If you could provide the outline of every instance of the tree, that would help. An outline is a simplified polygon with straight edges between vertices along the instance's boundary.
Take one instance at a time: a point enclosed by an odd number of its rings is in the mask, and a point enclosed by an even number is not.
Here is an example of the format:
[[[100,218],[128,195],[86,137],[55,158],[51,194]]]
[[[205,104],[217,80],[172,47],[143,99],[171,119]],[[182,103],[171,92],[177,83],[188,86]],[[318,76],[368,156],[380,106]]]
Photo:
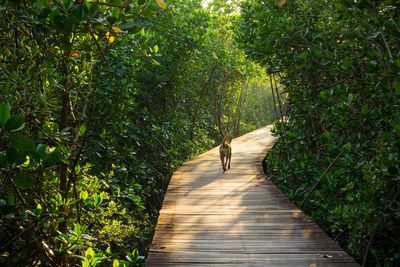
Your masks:
[[[231,18],[227,15],[223,18],[227,24],[224,29],[219,29],[219,16],[202,7],[202,1],[165,1],[160,0],[118,1],[4,1],[0,2],[0,91],[0,238],[5,241],[0,246],[0,264],[7,266],[32,265],[57,266],[94,266],[98,265],[131,266],[143,264],[143,257],[150,242],[166,186],[173,171],[185,160],[217,144],[222,131],[229,132],[239,125],[236,134],[240,134],[266,123],[269,119],[246,116],[252,108],[245,102],[258,104],[257,97],[243,97],[245,82],[257,92],[265,89],[263,81],[252,87],[256,76],[265,74],[247,59],[233,41]]]
[[[243,2],[239,38],[248,55],[264,65],[270,74],[278,76],[287,94],[290,107],[290,120],[288,124],[276,123],[275,132],[282,137],[266,161],[273,179],[290,198],[300,205],[342,245],[364,265],[377,266],[396,266],[400,260],[398,236],[398,185],[399,174],[398,155],[399,114],[396,108],[399,104],[399,58],[394,52],[399,45],[398,3],[394,1],[315,1],[308,2],[283,1],[253,1]]]

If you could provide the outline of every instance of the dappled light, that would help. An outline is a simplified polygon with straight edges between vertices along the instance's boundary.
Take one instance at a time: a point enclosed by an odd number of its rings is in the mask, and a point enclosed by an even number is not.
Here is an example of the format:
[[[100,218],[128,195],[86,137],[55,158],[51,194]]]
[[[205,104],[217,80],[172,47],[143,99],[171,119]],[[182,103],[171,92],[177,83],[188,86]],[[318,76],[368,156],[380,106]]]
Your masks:
[[[398,267],[400,261],[400,0],[320,0],[316,1],[266,0],[0,0],[0,266],[88,267],[181,266],[202,265],[251,266],[357,266]]]
[[[269,131],[270,126],[233,140],[231,149],[235,151],[232,168],[223,173],[215,172],[221,168],[218,157],[218,147],[213,149],[186,163],[172,175],[160,214],[147,261],[148,266],[166,265],[219,264],[222,256],[224,264],[233,265],[259,264],[265,266],[284,263],[288,266],[300,266],[296,264],[326,263],[330,264],[339,263],[343,266],[358,266],[338,245],[321,231],[319,227],[284,197],[271,182],[267,180],[259,163],[266,150],[271,148],[276,140]],[[288,260],[283,260],[282,253],[297,256],[300,260]],[[327,253],[332,257],[315,259],[318,253]],[[219,253],[214,257],[203,257],[207,253]]]

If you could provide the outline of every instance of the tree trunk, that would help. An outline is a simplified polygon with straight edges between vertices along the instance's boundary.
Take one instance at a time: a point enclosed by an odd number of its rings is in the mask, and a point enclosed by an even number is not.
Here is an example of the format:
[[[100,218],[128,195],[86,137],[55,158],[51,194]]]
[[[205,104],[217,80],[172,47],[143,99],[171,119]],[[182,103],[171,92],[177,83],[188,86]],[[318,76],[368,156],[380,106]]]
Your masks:
[[[202,99],[207,91],[210,81],[211,81],[217,67],[217,63],[214,63],[212,66],[210,73],[207,79],[202,87],[199,100],[195,106],[194,113],[192,117],[192,121],[190,134],[189,139],[192,140],[193,140],[194,136],[195,126],[197,120],[198,112],[199,114],[200,104]]]
[[[273,79],[275,87],[276,95],[279,108],[279,114],[281,119],[283,118],[283,114],[282,105],[279,94],[279,91],[276,80],[273,76]]]
[[[240,93],[238,104],[238,115],[235,130],[235,135],[238,136],[240,135],[240,124],[245,101],[247,90],[248,92],[249,80],[247,80],[245,85],[241,88]]]
[[[61,110],[59,126],[60,132],[69,126],[70,109],[69,86],[69,81],[67,65],[67,59],[64,58],[60,66],[60,70],[63,76],[61,94]],[[59,191],[64,202],[67,198],[68,194],[67,190],[68,184],[68,165],[62,162],[60,163],[59,170]],[[61,233],[65,233],[67,229],[67,206],[63,205],[59,207],[62,214],[63,220],[58,224],[58,229]],[[56,258],[57,264],[62,267],[68,266],[68,262],[66,253],[59,253]]]
[[[272,75],[269,75],[270,84],[272,95],[273,103],[274,111],[277,119],[279,116],[276,106],[276,101],[275,96],[274,87],[272,79]]]

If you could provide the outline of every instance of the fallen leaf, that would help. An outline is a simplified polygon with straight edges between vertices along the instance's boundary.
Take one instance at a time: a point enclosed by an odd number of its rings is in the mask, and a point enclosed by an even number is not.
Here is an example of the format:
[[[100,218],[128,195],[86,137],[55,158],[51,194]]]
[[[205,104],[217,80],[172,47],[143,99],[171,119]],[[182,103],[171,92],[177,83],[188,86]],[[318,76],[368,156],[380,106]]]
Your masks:
[[[333,258],[333,256],[328,254],[322,253],[318,255],[321,257],[326,258]]]
[[[280,0],[279,5],[281,7],[286,4],[286,0]]]
[[[308,266],[311,267],[317,267],[317,264],[316,263],[312,263]]]

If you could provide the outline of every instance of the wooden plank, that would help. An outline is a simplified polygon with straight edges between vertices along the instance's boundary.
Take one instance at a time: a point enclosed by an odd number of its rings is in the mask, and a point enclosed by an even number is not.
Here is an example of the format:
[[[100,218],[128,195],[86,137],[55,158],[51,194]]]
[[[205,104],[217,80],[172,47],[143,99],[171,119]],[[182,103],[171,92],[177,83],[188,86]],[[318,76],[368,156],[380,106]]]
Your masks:
[[[318,243],[324,242],[330,243],[335,241],[325,237],[322,233],[317,233],[312,236],[307,236],[295,234],[296,233],[281,235],[283,234],[274,233],[264,236],[252,234],[243,234],[229,235],[213,234],[196,236],[195,240],[193,234],[189,233],[180,233],[158,232],[156,236],[157,240],[152,244],[159,244],[155,242],[191,242],[195,243],[198,241],[206,242],[221,241],[233,242],[246,240],[251,241],[261,241],[265,239],[269,241],[291,241],[296,242],[305,241],[313,241],[317,239]]]
[[[186,247],[195,248],[199,248],[206,249],[206,251],[230,251],[240,248],[239,252],[243,251],[244,248],[251,248],[263,251],[269,251],[274,250],[275,254],[283,251],[288,252],[287,250],[281,250],[280,248],[284,247],[288,249],[293,248],[306,251],[317,249],[319,250],[340,251],[335,242],[324,241],[324,242],[313,240],[291,240],[293,239],[282,241],[277,239],[273,240],[242,239],[240,240],[246,242],[232,242],[232,240],[206,240],[196,239],[196,241],[184,239],[178,239],[176,240],[164,240],[152,243],[153,249],[168,248],[188,248]],[[218,250],[216,250],[216,246],[218,246]]]
[[[230,171],[222,172],[218,154],[218,147],[204,153],[198,157],[185,163],[173,175],[164,200],[147,260],[147,266],[208,266],[212,265],[231,266],[309,266],[313,263],[317,266],[360,266],[313,222],[288,200],[263,173],[261,161],[264,157],[267,150],[272,147],[275,141],[269,130],[269,126],[233,140],[233,156]]]
[[[305,261],[321,263],[327,262],[348,263],[354,262],[354,260],[345,253],[340,251],[320,252],[310,253],[232,253],[228,253],[223,251],[217,252],[205,252],[199,251],[195,252],[179,251],[179,253],[169,252],[162,252],[154,251],[151,255],[151,260],[196,263],[208,263],[212,264],[219,263],[244,263],[251,264],[252,261],[265,262],[276,262],[274,261],[292,262]],[[327,254],[330,258],[322,256]]]
[[[278,223],[282,222],[285,223],[308,222],[312,222],[309,218],[305,217],[295,217],[291,215],[286,216],[283,214],[274,215],[276,214],[269,215],[263,214],[256,214],[252,216],[230,215],[232,216],[210,215],[206,216],[196,215],[190,216],[180,215],[168,214],[162,213],[158,221],[159,224],[172,223],[192,223],[192,224],[200,222],[203,223],[223,223],[228,224],[240,222],[243,223],[247,222],[254,223]]]
[[[212,264],[213,266],[217,265],[226,267],[231,266],[239,266],[244,267],[242,266],[263,267],[269,266],[278,267],[308,267],[312,266],[335,267],[356,267],[360,265],[353,263],[326,263],[325,261],[323,265],[319,265],[315,262],[306,261],[288,262],[276,261],[272,262],[262,261],[261,262],[257,261],[252,261],[250,266],[248,262],[236,263],[237,264],[229,263],[224,263]],[[151,260],[146,263],[151,266],[172,266],[176,267],[199,266],[210,266],[210,264],[196,263],[191,262],[189,263],[179,263],[173,262],[157,261]]]

